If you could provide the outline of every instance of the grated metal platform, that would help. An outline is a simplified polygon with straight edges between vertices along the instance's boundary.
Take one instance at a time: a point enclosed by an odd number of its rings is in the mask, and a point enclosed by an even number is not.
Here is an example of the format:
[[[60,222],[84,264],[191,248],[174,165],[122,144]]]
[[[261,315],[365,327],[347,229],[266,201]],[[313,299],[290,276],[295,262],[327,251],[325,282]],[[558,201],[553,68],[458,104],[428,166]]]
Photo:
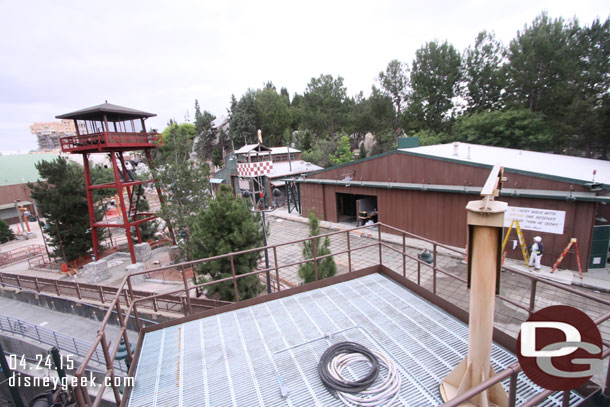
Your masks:
[[[318,377],[317,364],[323,352],[334,342],[350,340],[389,354],[397,364],[403,380],[399,404],[410,406],[432,406],[442,404],[438,383],[466,356],[468,343],[468,327],[448,314],[382,275],[374,274],[368,276],[234,311],[185,323],[146,334],[135,377],[135,383],[128,406],[342,406],[341,402],[328,392]],[[492,365],[497,372],[516,361],[516,357],[495,343],[492,348]],[[518,379],[517,405],[542,390],[520,372]],[[561,406],[560,394],[556,394],[541,406]],[[278,375],[289,390],[288,398],[282,399],[279,388]],[[574,392],[569,405],[577,405],[582,399]],[[358,376],[359,367],[355,366],[351,373]],[[323,338],[331,333],[338,333],[329,338]],[[503,384],[508,390],[508,378]]]

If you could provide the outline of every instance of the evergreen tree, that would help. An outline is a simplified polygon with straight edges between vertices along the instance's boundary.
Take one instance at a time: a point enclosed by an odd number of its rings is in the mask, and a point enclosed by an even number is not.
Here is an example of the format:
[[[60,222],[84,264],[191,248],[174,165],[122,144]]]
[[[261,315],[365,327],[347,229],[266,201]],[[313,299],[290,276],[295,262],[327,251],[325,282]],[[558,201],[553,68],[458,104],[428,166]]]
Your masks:
[[[409,67],[397,60],[392,60],[388,65],[385,72],[380,72],[378,78],[385,95],[390,96],[396,109],[395,126],[401,114],[401,109],[406,99],[408,87],[408,80],[407,73]]]
[[[316,249],[316,258],[330,254],[330,239],[326,236],[323,240],[316,238],[303,242],[303,259],[312,259],[314,256],[314,245]],[[331,256],[315,261],[317,268],[318,280],[334,276],[337,272],[337,267],[333,257]],[[315,274],[314,261],[299,265],[298,274],[305,284],[315,281]],[[319,220],[314,211],[310,211],[308,216],[309,218],[309,237],[320,236]]]
[[[450,44],[446,42],[440,44],[433,40],[416,51],[416,55],[412,65],[410,80],[412,91],[410,98],[411,103],[407,111],[409,118],[408,128],[423,129],[428,128],[436,132],[445,131],[450,127],[454,107],[453,99],[456,95],[461,78],[461,57],[457,50]]]
[[[206,207],[209,196],[209,169],[206,163],[197,163],[190,159],[195,131],[195,125],[185,123],[180,125],[174,124],[166,128],[163,133],[163,145],[160,149],[161,153],[153,165],[158,168],[157,178],[165,193],[165,200],[161,207],[161,216],[172,225],[183,256],[188,260],[193,259],[190,238],[191,226],[196,215],[202,207]]]
[[[54,249],[55,257],[62,257],[62,244],[67,261],[71,261],[85,254],[92,249],[92,241],[85,185],[83,168],[79,165],[62,157],[56,159],[51,161],[41,161],[35,165],[40,175],[47,182],[28,183],[28,187],[32,192],[32,198],[38,202],[41,215],[50,224],[51,230],[49,234],[50,244]],[[91,167],[92,184],[99,184],[109,179],[109,170],[96,167]],[[96,189],[93,195],[94,201],[98,202],[104,197],[112,195],[113,190],[109,189],[102,190]],[[97,204],[95,213],[97,221],[101,220],[103,215]],[[99,242],[104,237],[102,229],[96,229]]]
[[[347,135],[343,135],[339,140],[335,153],[329,155],[329,159],[333,165],[338,165],[348,163],[352,161],[354,157],[353,153],[351,152],[349,139]]]
[[[494,109],[498,109],[502,107],[501,95],[505,84],[503,64],[506,55],[506,51],[500,42],[496,39],[494,34],[483,31],[478,34],[475,42],[474,47],[470,47],[465,51],[463,59],[463,74],[466,85],[463,91],[463,96],[468,104],[468,110],[472,112],[485,110],[489,111]]]
[[[208,208],[200,211],[193,222],[192,234],[193,256],[196,260],[263,246],[263,234],[259,215],[250,212],[246,200],[234,197],[230,187],[222,184],[215,200],[210,201]],[[232,276],[230,257],[204,263],[197,268],[195,282],[199,284]],[[237,279],[237,286],[240,300],[256,297],[264,288],[257,274]],[[252,252],[233,257],[236,276],[254,271],[260,256],[260,252]],[[233,282],[229,281],[212,285],[207,288],[207,295],[218,296],[221,300],[235,301],[234,294]]]
[[[0,243],[5,243],[15,238],[14,235],[13,231],[11,230],[9,226],[4,220],[0,219]]]

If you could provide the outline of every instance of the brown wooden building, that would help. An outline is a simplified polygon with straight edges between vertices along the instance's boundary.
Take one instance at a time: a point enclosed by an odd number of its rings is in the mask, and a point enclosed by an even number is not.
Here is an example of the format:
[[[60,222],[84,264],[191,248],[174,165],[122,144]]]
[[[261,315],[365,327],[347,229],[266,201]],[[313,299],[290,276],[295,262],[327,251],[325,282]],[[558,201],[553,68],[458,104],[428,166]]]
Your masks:
[[[367,217],[427,238],[458,247],[466,247],[466,207],[467,201],[476,200],[493,164],[504,165],[507,181],[503,184],[501,200],[508,202],[507,222],[519,217],[527,245],[531,244],[534,236],[539,235],[543,238],[545,252],[541,263],[551,266],[572,238],[577,238],[583,269],[606,266],[610,231],[608,204],[610,200],[610,162],[605,161],[461,143],[398,150],[339,166],[311,173],[307,177],[293,180],[299,187],[303,215],[313,210],[326,221],[343,222],[353,225]],[[506,249],[509,257],[518,258],[522,253],[509,242]],[[574,255],[568,255],[565,261],[572,270],[578,268]],[[511,231],[511,240],[517,239],[516,233]]]

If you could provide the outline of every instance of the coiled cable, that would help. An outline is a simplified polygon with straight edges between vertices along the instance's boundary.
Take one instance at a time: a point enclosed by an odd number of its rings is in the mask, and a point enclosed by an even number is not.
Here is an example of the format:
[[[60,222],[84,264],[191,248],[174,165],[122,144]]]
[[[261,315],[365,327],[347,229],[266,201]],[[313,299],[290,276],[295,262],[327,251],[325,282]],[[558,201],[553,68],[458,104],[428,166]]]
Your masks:
[[[336,391],[337,395],[342,402],[347,405],[370,407],[385,405],[390,406],[397,398],[402,382],[400,374],[391,359],[382,353],[375,351],[371,351],[359,344],[351,342],[340,342],[328,348],[322,356],[318,365],[318,371],[322,381],[328,388]],[[371,366],[370,370],[363,378],[353,381],[348,380],[343,374],[348,365],[357,362],[368,362]],[[380,365],[387,372],[377,384],[373,385],[380,374]]]

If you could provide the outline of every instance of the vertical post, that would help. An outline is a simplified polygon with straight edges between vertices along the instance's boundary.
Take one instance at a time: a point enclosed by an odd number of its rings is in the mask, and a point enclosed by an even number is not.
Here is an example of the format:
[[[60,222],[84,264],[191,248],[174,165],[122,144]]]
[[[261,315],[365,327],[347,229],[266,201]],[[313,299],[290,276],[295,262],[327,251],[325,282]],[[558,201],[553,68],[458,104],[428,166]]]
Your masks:
[[[104,304],[105,302],[105,300],[103,292],[102,286],[98,286],[98,290],[100,298],[101,303]]]
[[[184,285],[188,314],[192,314],[192,310],[190,294],[188,287],[188,282],[185,274],[184,267],[185,266],[181,266],[181,273]]]
[[[352,272],[351,255],[350,234],[349,229],[348,231],[346,231],[347,244],[348,256],[348,272]]]
[[[56,290],[58,296],[62,296],[61,295],[58,282],[57,280],[54,280],[54,283]]]
[[[535,303],[537,284],[537,280],[536,278],[532,278],[530,284],[530,298],[528,310],[529,317],[531,317],[534,312],[535,307]]]
[[[121,180],[119,172],[118,165],[116,161],[116,156],[112,152],[111,157],[115,179],[115,186],[119,199],[119,205],[123,219],[123,227],[125,231],[126,236],[130,253],[131,261],[134,265],[136,263],[136,259],[134,250],[133,245],[133,241],[129,224],[128,218],[128,214],[126,209],[125,204],[123,193],[123,184]]]
[[[444,401],[450,400],[478,386],[495,375],[491,362],[491,355],[495,301],[495,295],[500,272],[502,233],[507,202],[493,201],[493,197],[498,195],[497,185],[502,177],[496,165],[482,191],[483,200],[469,202],[466,207],[468,228],[469,265],[468,269],[470,285],[469,326],[469,334],[468,355],[441,381],[440,392]],[[483,406],[489,405],[508,406],[508,396],[501,383],[497,383],[484,392],[478,394],[470,399],[471,403]],[[436,244],[434,250],[434,259],[436,259]],[[436,261],[433,269],[436,271]]]
[[[5,355],[0,341],[0,366],[4,374],[4,378],[7,380],[14,374],[7,363]],[[8,386],[13,402],[16,407],[25,407],[17,387],[15,386]]]
[[[107,371],[110,371],[111,382],[111,386],[115,397],[116,404],[119,405],[121,404],[121,397],[118,389],[114,383],[114,369],[113,362],[110,357],[110,353],[104,332],[102,331],[101,336],[102,334],[101,342],[102,350],[104,354],[104,359],[105,357]],[[130,353],[130,349],[128,347],[126,352]]]
[[[402,250],[403,270],[403,277],[406,277],[406,237],[404,231],[402,234]]]
[[[610,398],[610,359],[608,359],[608,369],[606,369],[606,387],[604,390],[604,396],[607,396],[605,397]]]
[[[275,245],[273,248],[274,257],[274,261],[276,274],[276,280],[277,292],[279,292],[281,290],[280,283],[279,271],[277,253],[277,248]]]
[[[127,324],[130,322],[125,320],[123,317],[122,312],[119,302],[120,301],[115,301],[115,306],[119,322],[119,326],[122,328],[124,327],[126,328],[123,333],[123,339],[127,350],[128,349],[129,350],[128,355],[130,361],[132,357],[131,352],[131,347],[129,339],[127,333]],[[136,323],[138,327],[138,332],[141,329],[139,324],[139,320],[137,319],[136,318]]]
[[[513,372],[510,377],[509,393],[508,398],[508,406],[510,407],[514,407],[516,403],[517,383],[517,373]]]
[[[569,407],[570,397],[570,391],[563,391],[562,398],[562,407]]]
[[[262,220],[263,242],[265,247],[264,252],[265,257],[266,277],[267,293],[269,294],[272,292],[271,289],[270,272],[269,267],[268,248],[267,250],[266,245],[267,247],[266,228],[265,213],[264,209],[261,209]],[[265,204],[263,200],[263,207]]]
[[[234,259],[233,254],[231,254],[230,259],[231,266],[231,270],[233,282],[235,299],[235,302],[239,302],[239,294],[237,286],[236,275],[235,270]]]
[[[134,315],[138,329],[139,332],[141,329],[141,325],[139,319],[139,315],[137,309],[137,304],[134,303],[134,299],[135,297],[133,293],[133,290],[130,278],[127,278],[128,287],[130,292],[131,300],[131,304],[132,302],[133,304],[133,309]],[[120,301],[117,297],[117,305],[118,305]],[[129,303],[129,301],[126,301],[126,307]],[[125,294],[126,296],[126,290],[125,292],[124,290]]]
[[[314,273],[315,281],[318,281],[318,273],[317,254],[317,246],[318,238],[313,237],[315,238],[312,238],[313,260],[314,264]]]
[[[379,256],[379,264],[381,265],[383,264],[382,255],[381,235],[381,225],[378,224],[378,238]]]
[[[78,281],[77,280],[75,284],[76,289],[77,297],[80,301],[82,298],[80,287],[80,285]]]
[[[417,263],[417,284],[420,285],[421,285],[421,262],[418,258]]]
[[[148,165],[151,172],[152,177],[159,200],[161,206],[164,202],[162,193],[157,181],[154,167],[149,149],[145,149],[145,153],[147,160]],[[166,220],[169,234],[172,241],[173,245],[176,245],[176,241],[173,229],[169,220]]]
[[[88,209],[93,247],[95,258],[97,261],[99,258],[98,246],[99,244],[95,225],[96,221],[95,216],[95,211],[93,205],[93,197],[91,187],[91,176],[88,157],[88,154],[82,154],[86,188],[86,195],[88,203]]]
[[[436,243],[434,243],[433,246],[433,293],[436,294],[436,286],[437,280],[436,282],[437,274],[437,256]]]

